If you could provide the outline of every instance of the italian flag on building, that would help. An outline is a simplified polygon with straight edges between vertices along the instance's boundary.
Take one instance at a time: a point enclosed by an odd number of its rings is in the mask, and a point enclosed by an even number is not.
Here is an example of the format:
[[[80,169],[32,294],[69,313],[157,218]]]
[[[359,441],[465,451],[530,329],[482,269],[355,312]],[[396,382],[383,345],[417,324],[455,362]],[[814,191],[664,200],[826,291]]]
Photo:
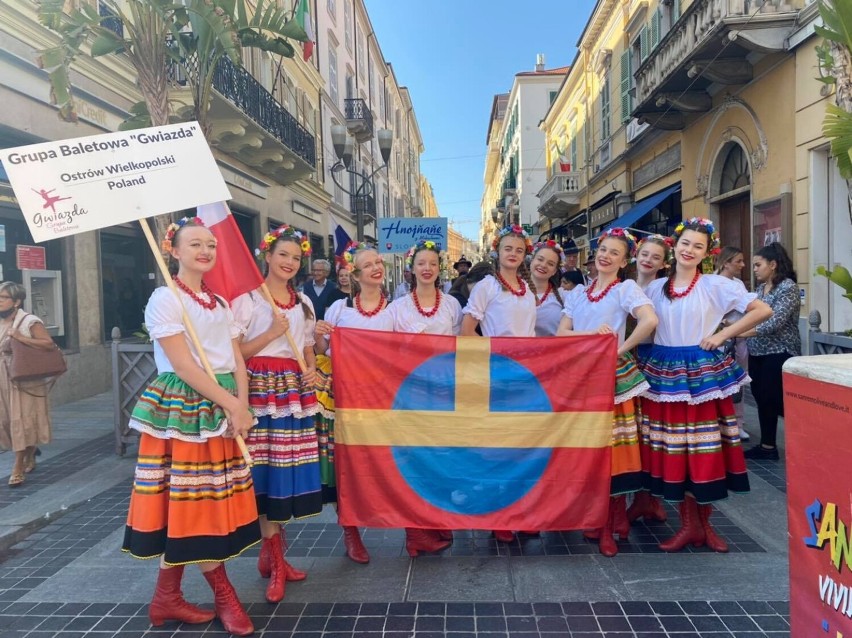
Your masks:
[[[310,11],[310,5],[309,0],[299,0],[299,4],[296,13],[296,18],[298,23],[306,33],[308,39],[303,44],[303,59],[306,61],[311,58],[314,46],[315,36],[313,29],[313,23]]]

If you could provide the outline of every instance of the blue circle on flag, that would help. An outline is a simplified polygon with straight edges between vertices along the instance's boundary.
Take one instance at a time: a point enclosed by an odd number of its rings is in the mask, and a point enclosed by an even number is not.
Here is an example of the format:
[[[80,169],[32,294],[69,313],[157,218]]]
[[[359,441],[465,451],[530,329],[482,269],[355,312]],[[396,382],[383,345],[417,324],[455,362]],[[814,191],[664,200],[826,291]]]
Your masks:
[[[393,446],[391,450],[397,467],[407,483],[418,495],[434,506],[450,512],[468,515],[483,515],[504,509],[524,497],[539,480],[546,468],[553,451],[549,448],[445,447],[419,446]],[[399,387],[393,405],[393,410],[443,411],[450,412],[456,410],[455,352],[431,357],[412,371]],[[550,399],[533,373],[521,364],[505,356],[491,353],[490,362],[489,413],[517,412],[515,397],[522,396],[524,412],[552,412]]]

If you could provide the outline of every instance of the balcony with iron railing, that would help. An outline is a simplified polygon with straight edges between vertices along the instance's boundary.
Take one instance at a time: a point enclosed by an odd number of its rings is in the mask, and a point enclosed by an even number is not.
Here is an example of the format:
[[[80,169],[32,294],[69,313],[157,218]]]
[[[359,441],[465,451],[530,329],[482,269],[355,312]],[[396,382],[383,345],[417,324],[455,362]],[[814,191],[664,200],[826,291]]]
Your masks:
[[[538,195],[540,201],[539,212],[546,217],[559,218],[574,214],[580,210],[580,195],[583,188],[583,174],[579,172],[557,172],[552,175]]]
[[[344,100],[344,114],[348,131],[355,139],[359,144],[369,140],[373,137],[374,129],[374,125],[373,116],[368,105],[364,99],[358,98],[348,98]]]
[[[635,71],[636,106],[631,114],[641,122],[662,129],[682,129],[686,124],[685,117],[692,113],[701,114],[712,109],[712,99],[707,90],[711,85],[741,85],[750,82],[753,76],[753,63],[761,57],[785,51],[786,40],[795,26],[799,12],[806,0],[767,0],[763,3],[752,0],[694,0],[654,47]]]
[[[316,138],[256,79],[245,68],[235,65],[228,57],[221,57],[214,72],[212,99],[209,112],[210,141],[213,146],[253,167],[281,184],[286,185],[307,177],[316,170]],[[176,87],[188,87],[185,68],[173,62],[170,71],[170,79]],[[173,96],[187,105],[178,112],[189,118],[193,113],[191,95],[181,96],[178,88]],[[197,62],[186,64],[190,73],[196,72]]]

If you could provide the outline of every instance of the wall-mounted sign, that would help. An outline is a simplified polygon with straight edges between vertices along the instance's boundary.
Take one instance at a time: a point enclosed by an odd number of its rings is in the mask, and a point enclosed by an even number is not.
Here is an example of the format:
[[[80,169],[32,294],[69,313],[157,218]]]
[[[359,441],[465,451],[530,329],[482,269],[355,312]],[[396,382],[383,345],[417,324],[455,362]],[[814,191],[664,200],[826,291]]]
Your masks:
[[[18,270],[30,269],[31,270],[46,270],[46,252],[44,247],[23,245],[16,246],[16,266]]]
[[[419,240],[433,240],[441,251],[448,249],[447,238],[448,218],[408,218],[394,217],[377,219],[377,232],[378,248],[380,252],[395,253],[404,253]]]

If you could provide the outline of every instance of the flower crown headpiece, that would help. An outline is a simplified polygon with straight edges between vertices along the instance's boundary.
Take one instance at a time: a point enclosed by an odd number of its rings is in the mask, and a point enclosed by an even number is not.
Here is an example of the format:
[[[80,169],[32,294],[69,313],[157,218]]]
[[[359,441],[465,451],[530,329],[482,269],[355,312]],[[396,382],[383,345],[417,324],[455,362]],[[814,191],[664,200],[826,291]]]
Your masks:
[[[165,252],[171,251],[174,237],[177,232],[186,225],[206,226],[200,217],[194,216],[192,217],[184,217],[177,221],[170,224],[167,228],[164,240],[161,243],[161,249]]]
[[[613,227],[601,233],[598,238],[598,246],[604,240],[611,237],[618,238],[626,240],[628,247],[628,255],[631,259],[635,256],[637,249],[637,241],[634,235],[629,232],[626,228],[617,227]]]
[[[532,252],[533,254],[537,253],[540,249],[548,248],[555,251],[557,254],[561,263],[564,257],[564,250],[559,243],[552,239],[548,239],[546,240],[537,242],[533,245]]]
[[[526,253],[531,255],[532,249],[532,242],[527,232],[518,224],[512,224],[501,229],[495,238],[492,243],[492,251],[498,251],[500,240],[507,235],[516,235],[521,237],[524,239],[526,246]]]
[[[303,257],[309,257],[312,253],[312,249],[310,243],[306,234],[286,224],[284,224],[276,229],[268,232],[263,238],[255,252],[256,257],[262,259],[266,255],[277,240],[283,237],[288,238],[292,237],[300,246]]]
[[[651,234],[640,239],[637,245],[637,253],[645,243],[650,240],[655,240],[661,242],[664,246],[664,261],[668,262],[671,258],[671,254],[674,244],[672,237],[666,236],[659,234]]]
[[[374,249],[372,245],[362,242],[350,241],[346,246],[343,253],[343,266],[348,272],[353,272],[355,269],[354,263],[356,254],[361,250]]]
[[[438,254],[440,261],[441,255],[441,251],[437,243],[432,240],[419,240],[405,253],[405,268],[410,271],[413,266],[414,257],[416,253],[422,250],[430,250]]]
[[[707,218],[693,217],[688,220],[680,222],[676,227],[674,231],[673,240],[675,244],[682,234],[686,227],[690,225],[694,226],[696,225],[705,228],[708,232],[710,236],[710,244],[708,248],[709,254],[714,255],[720,253],[720,240],[719,235],[716,231],[713,222]]]

